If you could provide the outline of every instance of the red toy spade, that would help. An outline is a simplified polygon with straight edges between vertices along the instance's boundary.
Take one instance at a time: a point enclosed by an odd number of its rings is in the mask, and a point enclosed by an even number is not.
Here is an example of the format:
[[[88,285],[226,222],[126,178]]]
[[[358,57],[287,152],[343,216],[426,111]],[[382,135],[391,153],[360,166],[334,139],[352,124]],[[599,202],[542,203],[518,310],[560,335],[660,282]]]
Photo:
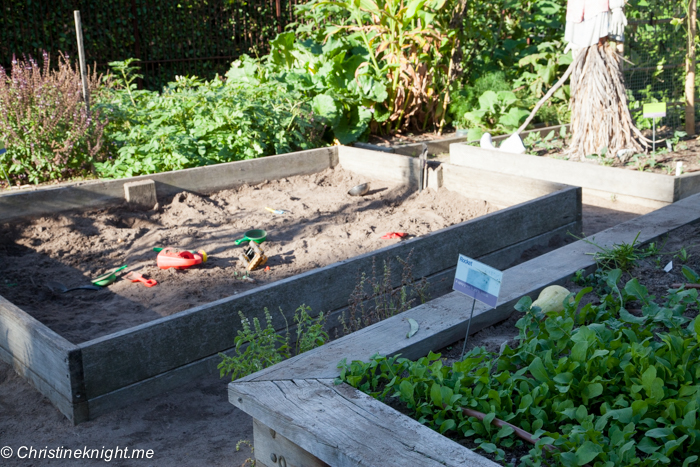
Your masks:
[[[150,288],[158,284],[157,280],[151,279],[146,279],[140,274],[136,273],[132,271],[125,275],[123,279],[129,280],[132,282],[142,282],[145,286]]]
[[[186,269],[188,268],[206,261],[207,256],[205,252],[201,250],[195,253],[188,251],[182,251],[172,248],[165,248],[157,255],[157,264],[160,269],[166,269],[170,268],[181,269]]]

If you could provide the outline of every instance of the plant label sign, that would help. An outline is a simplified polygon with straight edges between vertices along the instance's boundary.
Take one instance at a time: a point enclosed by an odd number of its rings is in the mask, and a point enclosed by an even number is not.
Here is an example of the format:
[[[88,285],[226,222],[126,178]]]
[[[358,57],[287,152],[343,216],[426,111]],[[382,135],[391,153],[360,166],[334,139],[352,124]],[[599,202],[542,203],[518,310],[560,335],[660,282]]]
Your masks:
[[[494,308],[496,307],[503,276],[503,272],[472,259],[460,254],[455,276],[453,287],[454,290],[480,301]]]
[[[648,104],[644,104],[643,109],[643,116],[646,118],[659,118],[666,117],[666,103],[652,103]]]
[[[0,140],[0,155],[4,154],[6,151],[5,147],[4,142]]]

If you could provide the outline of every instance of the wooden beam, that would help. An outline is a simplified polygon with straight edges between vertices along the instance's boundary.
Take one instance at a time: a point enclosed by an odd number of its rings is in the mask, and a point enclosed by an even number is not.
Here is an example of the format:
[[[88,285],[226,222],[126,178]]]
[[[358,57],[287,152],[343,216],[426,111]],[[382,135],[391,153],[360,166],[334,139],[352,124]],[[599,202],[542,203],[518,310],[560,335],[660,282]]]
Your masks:
[[[511,154],[501,151],[474,147],[463,144],[453,144],[450,148],[450,164],[497,172],[502,174],[515,175],[602,191],[629,196],[628,201],[638,197],[642,202],[649,200],[668,203],[676,201],[674,187],[674,177],[663,174],[633,171],[620,168],[608,167],[529,155]],[[691,174],[695,176],[700,178],[700,174]]]
[[[322,148],[312,150],[254,159],[141,176],[115,180],[86,181],[66,184],[56,187],[31,187],[18,191],[13,190],[0,194],[0,222],[31,216],[52,214],[72,209],[80,209],[124,202],[124,184],[149,179],[155,181],[158,196],[172,196],[183,191],[206,194],[247,184],[256,184],[265,181],[300,175],[317,173],[338,164],[337,148]]]
[[[290,467],[330,467],[329,465],[296,445],[280,434],[266,426],[260,420],[253,419],[254,454],[255,452],[256,465],[276,465]]]
[[[73,404],[85,399],[79,384],[74,384],[73,376],[81,371],[80,362],[68,354],[78,351],[77,347],[13,304],[0,296],[0,359],[10,364],[14,369],[57,406],[72,422],[75,418]]]
[[[332,380],[295,380],[271,382],[229,384],[229,401],[267,426],[276,426],[275,431],[320,460],[335,467],[366,466],[400,467],[413,466],[430,467],[447,466],[494,467],[498,465],[400,413],[384,404],[346,385],[335,386]]]
[[[338,374],[337,364],[343,359],[365,361],[375,353],[382,355],[394,355],[398,353],[407,358],[419,358],[463,338],[468,326],[471,300],[456,291],[315,349],[243,378],[238,381],[276,381],[292,379],[321,378],[335,378]],[[597,249],[581,240],[516,266],[505,271],[498,306],[495,310],[481,303],[476,304],[473,322],[470,329],[472,333],[508,318],[512,314],[515,303],[526,294],[534,299],[543,288],[552,284],[562,284],[578,270],[594,267],[592,254]],[[624,242],[631,243],[637,235],[640,243],[650,242],[667,233],[687,224],[700,222],[700,194],[668,206],[662,209],[629,221],[595,235],[595,242],[602,247],[609,247]],[[406,339],[408,317],[416,320],[420,327],[418,333],[410,339]]]

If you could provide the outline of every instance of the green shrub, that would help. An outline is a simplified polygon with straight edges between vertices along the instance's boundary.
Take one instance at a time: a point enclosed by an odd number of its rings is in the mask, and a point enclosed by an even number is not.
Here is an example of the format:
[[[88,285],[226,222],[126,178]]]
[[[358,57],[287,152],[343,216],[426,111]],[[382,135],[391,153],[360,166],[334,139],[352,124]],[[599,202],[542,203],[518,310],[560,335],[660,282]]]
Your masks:
[[[272,83],[251,83],[244,85],[234,81],[226,82],[219,78],[208,81],[192,78],[179,77],[161,92],[136,90],[133,84],[133,70],[128,61],[112,63],[117,70],[127,70],[115,86],[102,96],[99,107],[110,117],[107,133],[113,145],[114,158],[95,165],[98,172],[104,178],[120,178],[254,158],[314,148],[322,145],[323,124],[313,118],[310,102],[300,92]]]
[[[44,54],[41,68],[33,58],[13,60],[10,75],[0,66],[0,139],[6,142],[7,152],[0,156],[0,163],[13,184],[38,183],[53,180],[89,175],[92,162],[102,147],[105,122],[100,111],[95,109],[89,116],[82,97],[81,78],[79,71],[69,63],[67,57],[60,55],[57,69],[51,71],[48,55]],[[93,93],[99,88],[97,75],[93,72],[89,78],[89,88]]]

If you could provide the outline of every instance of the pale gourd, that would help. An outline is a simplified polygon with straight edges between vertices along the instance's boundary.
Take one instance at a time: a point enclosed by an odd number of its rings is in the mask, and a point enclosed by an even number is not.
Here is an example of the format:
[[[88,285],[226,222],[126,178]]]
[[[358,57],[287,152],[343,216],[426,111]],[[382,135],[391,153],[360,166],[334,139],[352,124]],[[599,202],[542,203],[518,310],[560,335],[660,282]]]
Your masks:
[[[551,285],[542,290],[537,300],[531,304],[532,306],[536,306],[540,308],[543,313],[556,313],[564,311],[564,301],[570,293],[566,288],[558,285]]]

